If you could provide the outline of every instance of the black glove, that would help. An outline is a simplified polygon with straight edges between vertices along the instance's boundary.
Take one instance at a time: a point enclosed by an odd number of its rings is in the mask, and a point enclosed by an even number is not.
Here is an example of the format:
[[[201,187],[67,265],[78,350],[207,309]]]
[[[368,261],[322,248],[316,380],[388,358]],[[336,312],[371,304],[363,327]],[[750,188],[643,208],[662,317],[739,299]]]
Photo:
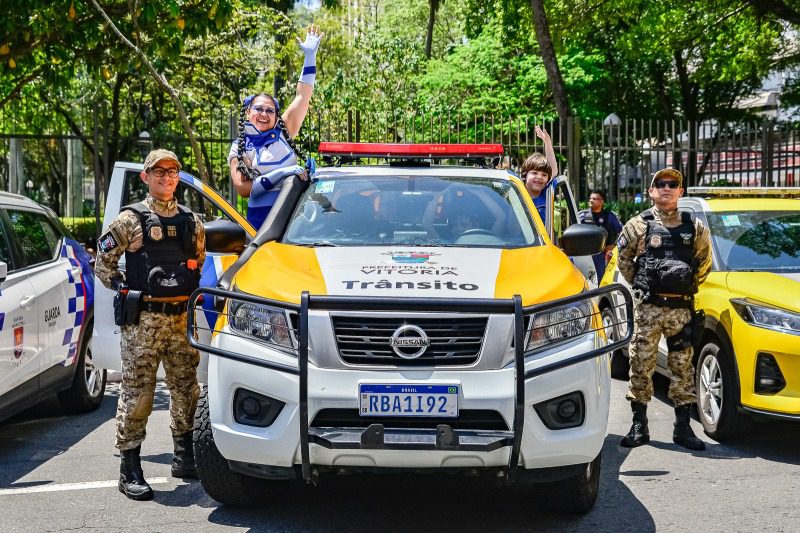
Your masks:
[[[120,276],[116,276],[110,280],[110,284],[112,289],[117,292],[126,292],[129,288],[126,283],[124,279]]]

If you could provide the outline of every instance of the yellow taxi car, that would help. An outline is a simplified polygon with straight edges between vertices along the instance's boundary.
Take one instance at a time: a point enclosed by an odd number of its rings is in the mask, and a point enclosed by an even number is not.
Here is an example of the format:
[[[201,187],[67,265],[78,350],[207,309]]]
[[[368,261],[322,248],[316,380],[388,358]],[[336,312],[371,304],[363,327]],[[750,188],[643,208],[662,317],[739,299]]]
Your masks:
[[[754,416],[800,421],[800,188],[741,188],[697,187],[688,189],[688,196],[679,200],[679,207],[704,221],[711,231],[713,260],[711,273],[696,295],[695,307],[705,313],[704,329],[699,344],[695,348],[695,358],[698,414],[706,434],[720,442],[747,433]],[[612,356],[612,377],[627,378],[627,353],[621,349]],[[612,325],[614,301],[602,301],[604,320],[612,337],[624,334],[623,328]],[[600,284],[625,281],[616,269],[616,250]],[[666,363],[666,347],[663,337],[659,349],[657,371],[669,375]]]

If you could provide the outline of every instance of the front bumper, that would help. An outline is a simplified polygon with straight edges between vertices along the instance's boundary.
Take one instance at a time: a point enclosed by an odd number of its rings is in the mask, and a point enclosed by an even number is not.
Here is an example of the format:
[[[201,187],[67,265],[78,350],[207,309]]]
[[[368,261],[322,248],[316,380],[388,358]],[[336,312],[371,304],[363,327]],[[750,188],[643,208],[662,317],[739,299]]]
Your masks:
[[[602,356],[628,343],[627,337],[609,346],[597,331],[532,354],[524,354],[524,312],[554,307],[565,300],[523,310],[520,299],[444,303],[440,300],[413,301],[415,311],[481,312],[502,313],[512,316],[513,347],[509,346],[510,362],[495,369],[457,368],[327,368],[314,363],[328,358],[317,352],[308,334],[309,312],[321,309],[398,310],[398,302],[383,298],[365,299],[304,296],[299,310],[299,352],[297,358],[259,345],[255,356],[253,341],[240,337],[217,335],[210,346],[196,346],[211,353],[208,382],[212,424],[216,446],[225,458],[235,463],[287,468],[299,465],[304,479],[311,479],[311,465],[338,468],[470,469],[495,467],[506,470],[511,478],[518,467],[529,469],[589,463],[598,455],[606,435],[609,401],[608,359]],[[475,429],[458,421],[432,420],[427,427],[395,427],[389,424],[371,424],[363,418],[353,424],[330,426],[317,418],[326,409],[358,413],[358,383],[398,383],[459,384],[459,409],[495,412],[502,424],[486,429]],[[262,429],[236,423],[232,409],[234,393],[243,388],[281,401],[286,404],[272,424]],[[585,416],[580,426],[559,430],[548,429],[533,406],[538,403],[576,392],[583,398]],[[224,291],[206,290],[219,295],[232,296]],[[596,291],[619,290],[615,286]]]
[[[740,383],[741,397],[741,404],[744,409],[761,416],[791,420],[800,420],[800,336],[770,330],[748,324],[732,311],[733,320],[731,324],[730,338],[732,339]],[[758,392],[756,384],[758,377],[757,361],[761,354],[771,356],[775,361],[786,383],[782,389],[774,393]]]

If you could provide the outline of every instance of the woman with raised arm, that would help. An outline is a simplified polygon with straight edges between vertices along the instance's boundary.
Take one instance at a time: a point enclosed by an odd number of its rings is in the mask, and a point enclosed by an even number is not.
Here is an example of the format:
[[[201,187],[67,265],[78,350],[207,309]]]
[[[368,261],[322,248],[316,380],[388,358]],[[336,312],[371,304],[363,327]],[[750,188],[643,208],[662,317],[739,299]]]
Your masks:
[[[257,230],[263,224],[278,195],[281,183],[287,176],[296,175],[306,181],[309,171],[306,167],[314,164],[310,160],[306,161],[305,157],[293,140],[299,132],[308,111],[316,76],[316,55],[322,35],[316,25],[309,25],[304,42],[297,38],[298,43],[304,55],[304,63],[295,98],[282,114],[277,99],[269,94],[261,93],[246,97],[242,103],[238,138],[233,142],[228,157],[232,182],[238,194],[248,199],[247,219]]]

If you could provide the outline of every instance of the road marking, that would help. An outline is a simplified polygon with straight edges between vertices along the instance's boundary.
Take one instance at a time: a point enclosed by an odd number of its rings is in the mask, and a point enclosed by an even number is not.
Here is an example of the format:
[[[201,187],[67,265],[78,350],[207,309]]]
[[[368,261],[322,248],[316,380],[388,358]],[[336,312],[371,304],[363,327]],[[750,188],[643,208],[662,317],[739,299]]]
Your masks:
[[[107,480],[105,481],[100,481],[56,484],[15,488],[0,488],[0,496],[19,494],[25,494],[49,492],[80,490],[98,488],[117,487],[119,480]],[[169,478],[162,477],[147,480],[150,485],[169,483]]]

